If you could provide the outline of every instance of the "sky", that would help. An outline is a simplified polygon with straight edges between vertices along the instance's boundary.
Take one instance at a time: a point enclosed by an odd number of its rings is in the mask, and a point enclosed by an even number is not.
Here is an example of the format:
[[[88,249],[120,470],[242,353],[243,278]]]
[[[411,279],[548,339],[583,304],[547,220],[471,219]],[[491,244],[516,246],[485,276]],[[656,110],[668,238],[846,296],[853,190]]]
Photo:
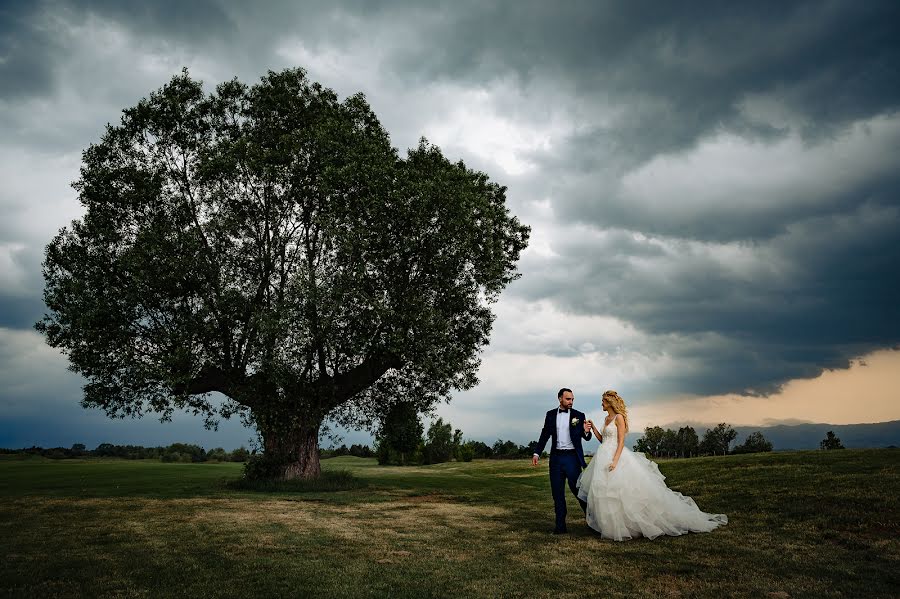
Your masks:
[[[298,67],[343,97],[362,91],[401,154],[423,137],[506,187],[510,210],[533,229],[530,244],[519,262],[520,279],[511,284],[494,307],[497,317],[475,389],[457,394],[436,412],[473,439],[530,441],[562,386],[574,389],[577,407],[598,418],[601,391],[615,388],[629,405],[632,427],[677,423],[755,425],[797,422],[859,423],[900,419],[900,40],[897,2],[488,2],[343,1],[250,3],[225,0],[136,2],[101,0],[70,2],[0,1],[0,446],[196,442],[208,447],[246,445],[253,435],[233,421],[207,432],[198,419],[177,413],[173,422],[112,420],[79,406],[83,381],[32,327],[43,313],[41,262],[44,248],[59,229],[83,214],[71,183],[77,179],[82,151],[132,106],[185,68],[208,88],[235,77],[251,85],[269,70]],[[341,431],[342,442],[366,442],[366,432]]]

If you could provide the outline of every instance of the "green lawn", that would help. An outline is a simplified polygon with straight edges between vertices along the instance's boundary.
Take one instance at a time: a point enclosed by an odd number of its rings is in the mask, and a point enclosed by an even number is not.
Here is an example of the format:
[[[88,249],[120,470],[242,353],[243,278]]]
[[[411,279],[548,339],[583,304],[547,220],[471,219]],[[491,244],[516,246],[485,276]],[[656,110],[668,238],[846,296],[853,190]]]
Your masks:
[[[711,533],[619,543],[601,540],[579,520],[580,510],[570,496],[569,536],[549,535],[554,520],[545,460],[534,470],[527,461],[482,461],[407,468],[378,467],[373,459],[337,458],[322,462],[327,470],[348,470],[368,483],[367,488],[327,493],[258,493],[232,490],[225,482],[241,476],[238,464],[170,464],[96,459],[55,461],[6,455],[0,458],[0,596],[13,597],[555,597],[900,597],[900,451],[887,449],[781,453],[665,461],[659,463],[671,487],[693,497],[703,510],[729,514],[730,524]]]

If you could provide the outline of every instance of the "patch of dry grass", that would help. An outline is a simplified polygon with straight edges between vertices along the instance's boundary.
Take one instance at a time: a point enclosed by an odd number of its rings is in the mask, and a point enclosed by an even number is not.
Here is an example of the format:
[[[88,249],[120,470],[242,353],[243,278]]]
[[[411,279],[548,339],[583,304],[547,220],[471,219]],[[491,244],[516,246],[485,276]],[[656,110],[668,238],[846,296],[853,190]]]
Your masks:
[[[616,543],[602,540],[581,522],[577,505],[570,497],[569,536],[549,536],[553,513],[546,473],[538,477],[526,462],[483,462],[411,468],[379,468],[371,461],[344,459],[326,467],[349,468],[369,482],[369,488],[333,493],[238,493],[210,480],[208,492],[197,494],[198,481],[187,481],[168,497],[153,496],[149,480],[129,481],[120,463],[110,484],[127,491],[118,495],[102,483],[108,463],[84,464],[70,471],[80,482],[67,488],[67,470],[53,465],[65,492],[28,489],[28,478],[18,478],[21,490],[0,503],[0,533],[5,557],[0,568],[0,596],[96,597],[495,597],[854,597],[900,596],[898,522],[900,479],[896,454],[886,450],[829,457],[822,454],[683,460],[662,463],[670,485],[695,498],[702,509],[729,514],[730,524],[709,534]],[[137,467],[133,477],[168,471]],[[182,469],[202,477],[207,471]]]

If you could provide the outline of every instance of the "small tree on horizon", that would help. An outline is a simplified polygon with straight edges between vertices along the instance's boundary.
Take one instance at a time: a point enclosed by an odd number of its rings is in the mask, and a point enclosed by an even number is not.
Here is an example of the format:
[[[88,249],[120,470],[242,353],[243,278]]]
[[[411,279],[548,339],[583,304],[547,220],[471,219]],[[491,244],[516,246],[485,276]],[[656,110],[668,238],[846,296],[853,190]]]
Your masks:
[[[694,428],[690,426],[680,427],[676,434],[676,447],[681,457],[691,457],[696,456],[699,452],[699,438]]]
[[[633,448],[636,451],[650,454],[653,457],[658,457],[663,449],[663,446],[666,435],[666,431],[658,426],[645,428],[643,437],[639,438]]]
[[[724,455],[728,454],[732,443],[737,437],[737,433],[728,423],[720,423],[714,427],[706,430],[700,445],[700,452],[715,455]]]
[[[376,454],[379,464],[387,464],[408,465],[420,462],[422,457],[418,454],[422,441],[423,427],[415,404],[409,401],[393,404],[385,416],[376,437]]]
[[[760,431],[755,431],[757,432],[750,433],[743,444],[737,445],[732,451],[732,453],[753,453],[770,452],[774,449],[772,443],[766,439]]]
[[[424,448],[424,460],[426,464],[436,464],[450,461],[454,454],[454,439],[452,426],[449,422],[445,424],[440,417],[429,426],[426,436]]]
[[[839,449],[845,449],[840,440],[833,431],[828,431],[825,438],[820,443],[820,449],[826,450]]]

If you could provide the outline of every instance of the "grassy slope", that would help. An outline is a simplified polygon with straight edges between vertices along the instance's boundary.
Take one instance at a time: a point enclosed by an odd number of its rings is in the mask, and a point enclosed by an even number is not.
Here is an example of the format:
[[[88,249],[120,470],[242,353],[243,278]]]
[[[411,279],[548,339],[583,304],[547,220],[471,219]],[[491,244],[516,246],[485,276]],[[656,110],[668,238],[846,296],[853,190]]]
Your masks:
[[[239,464],[171,464],[106,460],[60,461],[6,457],[0,459],[0,542],[4,556],[0,570],[0,596],[216,597],[349,596],[680,597],[891,597],[900,592],[900,450],[848,450],[836,452],[799,452],[667,461],[660,463],[671,487],[693,497],[704,511],[728,513],[730,525],[711,533],[619,543],[600,540],[577,517],[581,512],[570,496],[570,536],[549,536],[553,515],[545,462],[535,470],[526,462],[485,461],[414,468],[381,468],[371,460],[337,458],[323,462],[327,469],[347,469],[370,483],[367,489],[329,493],[257,493],[228,490],[223,481],[240,476]]]

